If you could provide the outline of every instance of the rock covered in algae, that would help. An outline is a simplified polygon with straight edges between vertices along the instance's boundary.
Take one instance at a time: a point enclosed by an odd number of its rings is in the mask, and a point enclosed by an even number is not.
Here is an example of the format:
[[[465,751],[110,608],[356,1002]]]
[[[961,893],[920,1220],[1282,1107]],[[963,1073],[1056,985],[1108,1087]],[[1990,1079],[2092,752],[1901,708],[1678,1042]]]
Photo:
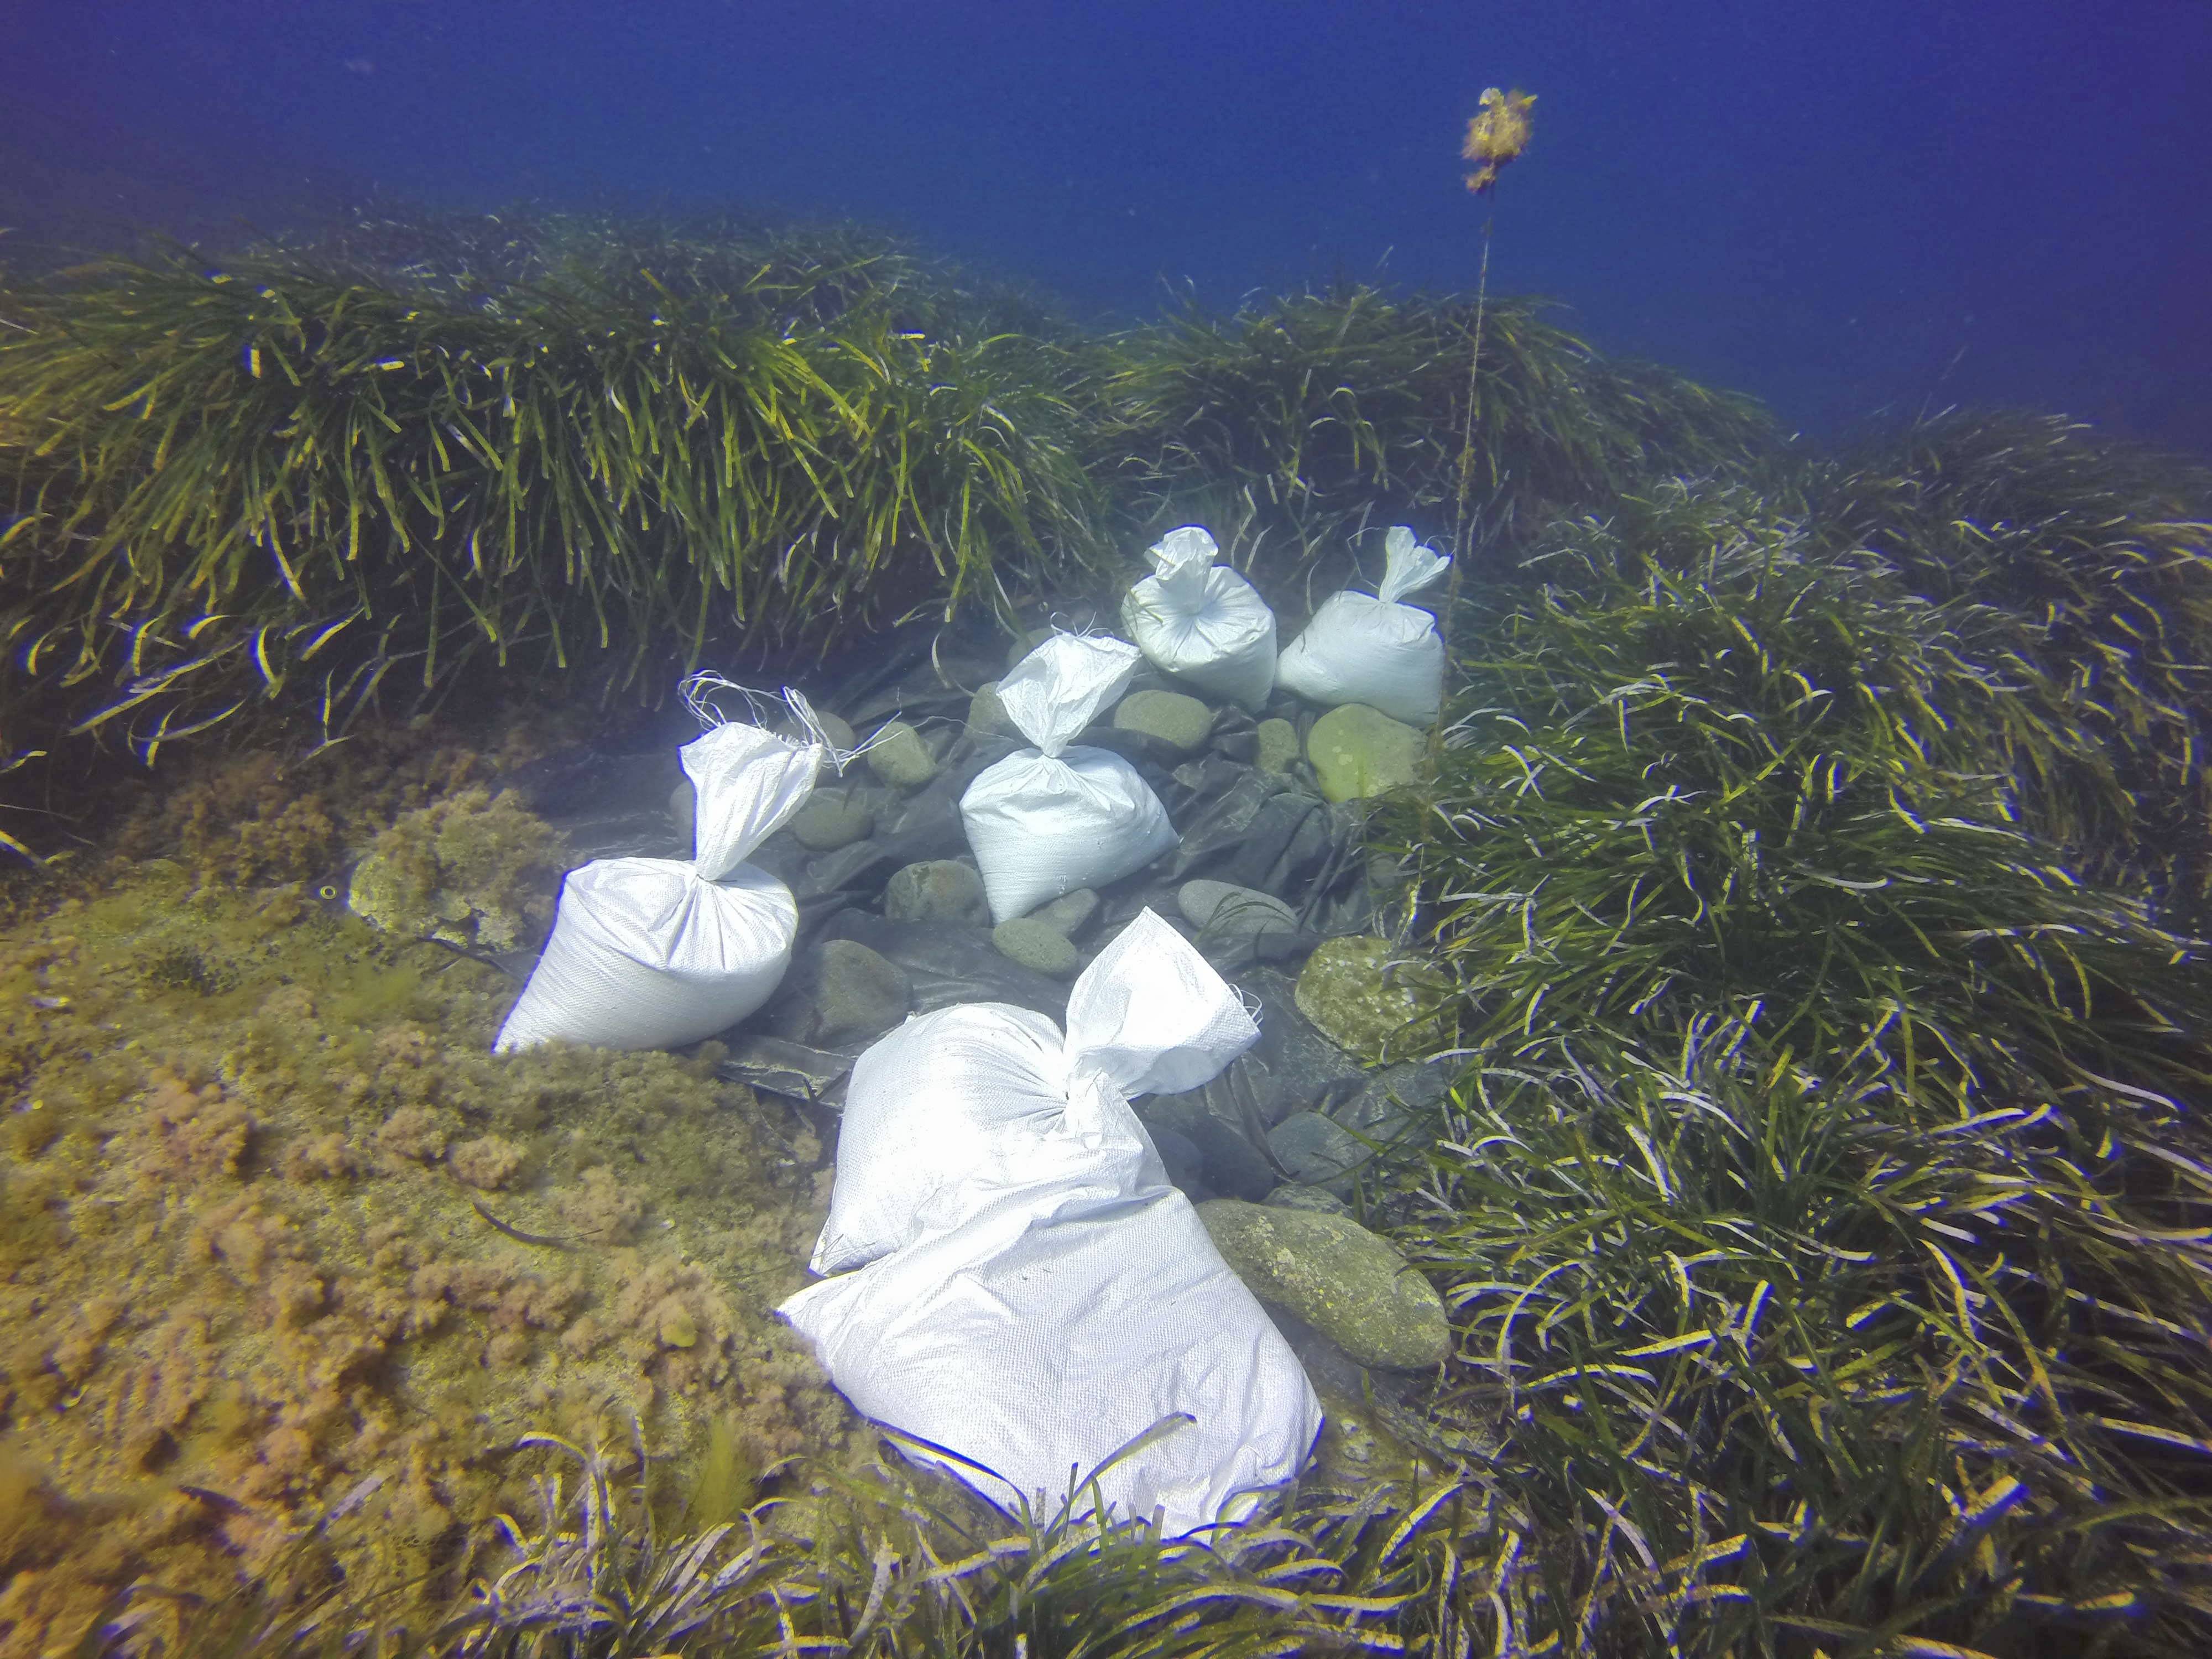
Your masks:
[[[974,866],[957,860],[933,860],[906,866],[893,873],[885,886],[883,913],[892,921],[949,922],[963,926],[989,927],[988,899],[980,874]]]
[[[799,951],[774,1000],[756,1023],[769,1034],[817,1048],[863,1045],[901,1022],[912,1006],[910,978],[902,969],[867,946],[850,940],[831,939]]]
[[[847,789],[817,791],[793,816],[789,825],[790,833],[803,846],[814,852],[833,851],[869,836],[877,824],[874,811],[866,801]]]
[[[1272,718],[1257,723],[1255,764],[1261,772],[1285,773],[1290,771],[1301,755],[1301,744],[1296,726],[1288,720]]]
[[[489,1044],[515,988],[493,970],[320,908],[297,882],[254,889],[167,856],[87,861],[68,892],[0,923],[0,1071],[21,1097],[0,1129],[0,1518],[35,1517],[24,1540],[0,1524],[0,1651],[66,1649],[133,1578],[200,1596],[231,1594],[242,1577],[295,1573],[414,1610],[459,1590],[467,1540],[500,1511],[529,1512],[522,1434],[549,1429],[584,1444],[641,1423],[674,1504],[702,1448],[741,1446],[744,1468],[858,1447],[851,1416],[771,1308],[799,1285],[827,1192],[823,1150],[805,1122],[715,1077],[713,1045],[688,1059],[559,1047],[496,1058]],[[257,822],[358,826],[358,801],[331,795],[258,812]],[[228,784],[204,799],[236,804],[250,794]]]
[[[1366,799],[1419,781],[1427,739],[1422,732],[1364,705],[1346,703],[1321,716],[1308,734],[1305,749],[1324,797],[1333,802]]]
[[[1040,924],[1066,939],[1073,939],[1087,927],[1099,908],[1098,893],[1089,888],[1077,888],[1033,911],[1026,920]]]
[[[1437,1011],[1450,989],[1449,981],[1433,964],[1395,952],[1387,940],[1364,936],[1328,939],[1315,951],[1295,984],[1296,1007],[1334,1042],[1366,1060],[1382,1061],[1419,1057],[1446,1046],[1447,1028]]]
[[[1298,931],[1297,914],[1279,898],[1259,890],[1219,881],[1200,879],[1184,883],[1177,891],[1176,903],[1185,919],[1198,928],[1231,937]]]
[[[1314,1211],[1347,1217],[1352,1214],[1351,1207],[1346,1201],[1323,1188],[1296,1184],[1286,1184],[1271,1190],[1262,1202],[1270,1206]]]
[[[902,789],[918,789],[937,775],[938,763],[927,742],[915,727],[903,721],[887,722],[871,738],[865,757],[871,771],[884,783]]]
[[[347,903],[354,914],[386,932],[495,951],[527,948],[541,941],[549,926],[567,853],[560,836],[508,793],[493,794],[479,787],[407,812],[377,838],[351,878]]]
[[[1156,738],[1182,757],[1193,754],[1204,746],[1216,720],[1213,709],[1197,698],[1176,692],[1154,689],[1129,693],[1115,708],[1111,720],[1115,729],[1139,732]]]
[[[1314,1209],[1218,1200],[1200,1204],[1196,1211],[1224,1259],[1254,1294],[1309,1324],[1361,1364],[1394,1369],[1419,1369],[1440,1364],[1450,1352],[1450,1333],[1443,1304],[1437,1290],[1384,1240],[1349,1218]]]

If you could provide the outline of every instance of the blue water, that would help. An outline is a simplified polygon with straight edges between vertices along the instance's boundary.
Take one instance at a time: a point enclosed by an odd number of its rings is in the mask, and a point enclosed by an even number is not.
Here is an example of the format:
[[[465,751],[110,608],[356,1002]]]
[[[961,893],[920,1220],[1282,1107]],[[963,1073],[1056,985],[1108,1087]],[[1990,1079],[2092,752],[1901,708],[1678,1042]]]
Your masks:
[[[1789,422],[1833,434],[1883,410],[1996,400],[2065,411],[2168,446],[2212,454],[2212,6],[2203,0],[1880,0],[1789,6],[1769,0],[1609,0],[1518,4],[1166,0],[582,3],[576,0],[10,0],[0,19],[0,252],[95,245],[148,223],[195,235],[290,222],[377,191],[456,208],[507,203],[757,204],[889,224],[975,265],[1035,280],[1082,312],[1140,315],[1186,281],[1207,301],[1346,274],[1411,285],[1470,286],[1484,211],[1459,186],[1458,132],[1488,83],[1537,92],[1536,140],[1496,198],[1495,285],[1558,295],[1590,338],[1766,398]]]

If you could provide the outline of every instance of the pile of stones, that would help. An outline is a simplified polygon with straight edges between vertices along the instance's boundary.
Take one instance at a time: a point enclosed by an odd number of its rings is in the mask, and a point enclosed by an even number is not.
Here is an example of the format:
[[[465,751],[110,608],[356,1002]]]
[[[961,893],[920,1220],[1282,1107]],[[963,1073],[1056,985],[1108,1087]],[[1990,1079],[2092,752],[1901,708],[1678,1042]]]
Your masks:
[[[864,752],[752,855],[798,899],[801,927],[790,973],[772,1002],[726,1036],[727,1076],[833,1113],[854,1059],[875,1039],[911,1015],[972,1000],[1016,1003],[1061,1020],[1070,981],[1135,916],[1148,907],[1180,930],[1259,1012],[1260,1042],[1204,1089],[1135,1102],[1173,1181],[1194,1200],[1223,1255],[1261,1297],[1364,1366],[1421,1369],[1441,1362],[1449,1341],[1437,1292],[1346,1205],[1358,1170],[1443,1097],[1450,1067],[1408,1059],[1438,1046],[1420,1017],[1442,988],[1433,969],[1404,958],[1375,929],[1403,891],[1399,872],[1365,845],[1366,802],[1419,779],[1427,734],[1358,705],[1321,710],[1280,692],[1260,716],[1202,701],[1147,668],[1078,744],[1113,750],[1135,765],[1167,808],[1181,844],[1151,866],[1099,890],[1079,890],[994,927],[957,808],[962,793],[981,770],[1025,744],[995,696],[995,676],[1027,653],[1042,632],[1004,649],[994,641],[955,648],[940,635],[893,638],[860,673],[805,685],[837,746]],[[689,783],[647,777],[670,750],[549,763],[529,785],[533,806],[592,854],[682,855],[690,839]],[[645,820],[635,809],[641,795],[670,801],[666,816]]]

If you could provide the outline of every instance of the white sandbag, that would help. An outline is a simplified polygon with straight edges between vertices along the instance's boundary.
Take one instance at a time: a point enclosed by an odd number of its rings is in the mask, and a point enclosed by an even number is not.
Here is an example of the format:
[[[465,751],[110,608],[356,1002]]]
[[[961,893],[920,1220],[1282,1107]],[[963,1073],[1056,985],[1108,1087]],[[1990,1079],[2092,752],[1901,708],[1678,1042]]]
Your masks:
[[[824,740],[795,744],[749,724],[718,724],[678,752],[696,791],[695,859],[689,862],[639,858],[595,860],[565,877],[550,939],[496,1039],[495,1052],[507,1053],[556,1039],[625,1049],[675,1047],[711,1036],[755,1011],[775,991],[788,965],[798,920],[795,902],[782,882],[741,860],[806,801],[821,764],[832,755]]]
[[[1126,1200],[1076,1198],[1041,1218],[1033,1212],[1046,1198],[1010,1194],[954,1232],[938,1233],[860,1270],[816,1283],[778,1310],[806,1339],[835,1384],[863,1415],[955,1454],[959,1462],[911,1449],[1011,1512],[1024,1502],[1042,1522],[1068,1506],[1078,1519],[1096,1509],[1088,1489],[1071,1493],[1072,1474],[1086,1480],[1118,1450],[1175,1413],[1191,1419],[1097,1475],[1097,1493],[1115,1519],[1157,1518],[1164,1538],[1244,1517],[1264,1492],[1295,1476],[1321,1427],[1322,1410],[1296,1358],[1249,1291],[1222,1261],[1184,1194],[1164,1184]]]
[[[1153,665],[1201,690],[1255,713],[1265,704],[1275,681],[1278,635],[1273,612],[1243,576],[1214,563],[1219,551],[1211,534],[1194,525],[1172,531],[1148,551],[1156,573],[1135,583],[1124,599],[1123,619],[1134,641]]]
[[[1329,706],[1361,702],[1412,726],[1427,726],[1439,712],[1445,667],[1444,647],[1431,613],[1400,601],[1433,582],[1449,568],[1449,558],[1417,544],[1411,528],[1395,526],[1386,535],[1386,570],[1375,597],[1345,591],[1332,596],[1317,609],[1307,628],[1280,655],[1276,684],[1298,696]]]
[[[848,1085],[829,1220],[815,1253],[817,1272],[852,1267],[796,1294],[778,1310],[809,1340],[832,1380],[864,1414],[955,1455],[938,1462],[996,1503],[1053,1515],[1069,1499],[1071,1468],[1085,1475],[1164,1419],[1188,1417],[1098,1475],[1097,1494],[1121,1517],[1158,1516],[1169,1537],[1240,1516],[1259,1492],[1294,1475],[1319,1431],[1321,1409],[1296,1358],[1249,1291],[1224,1263],[1184,1195],[1170,1186],[1127,1096],[1200,1087],[1257,1037],[1256,1028],[1233,992],[1175,931],[1147,910],[1103,951],[1071,989],[1066,1036],[1038,1014],[1003,1005],[972,1005],[915,1018],[863,1054]]]
[[[840,1273],[902,1248],[926,1232],[955,1227],[995,1194],[1085,1177],[1114,1193],[1145,1188],[1165,1178],[1135,1117],[1103,1100],[1199,1088],[1256,1039],[1257,1028],[1234,990],[1172,927],[1147,908],[1108,945],[1069,990],[1066,1035],[1046,1016],[1008,1004],[965,1004],[914,1017],[866,1049],[853,1067],[841,1120],[837,1168],[829,1215],[811,1262],[816,1273]]]
[[[969,784],[959,804],[968,840],[978,864],[994,923],[1019,917],[1078,888],[1099,886],[1136,871],[1176,846],[1178,838],[1158,798],[1128,762],[1106,750],[1069,746],[1074,738],[1121,695],[1140,657],[1137,647],[1120,640],[1060,634],[1038,646],[1000,682],[997,696],[1012,721],[1034,745],[988,767]]]

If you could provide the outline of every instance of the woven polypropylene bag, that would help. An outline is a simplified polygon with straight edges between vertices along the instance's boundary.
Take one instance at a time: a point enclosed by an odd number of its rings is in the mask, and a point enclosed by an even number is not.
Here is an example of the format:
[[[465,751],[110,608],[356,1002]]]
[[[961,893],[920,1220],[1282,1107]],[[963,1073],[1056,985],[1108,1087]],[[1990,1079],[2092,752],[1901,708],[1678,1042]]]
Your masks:
[[[837,1173],[829,1216],[813,1255],[813,1269],[826,1273],[860,1266],[933,1230],[958,1225],[970,1207],[1000,1192],[1080,1177],[1121,1190],[1164,1178],[1135,1119],[1092,1098],[1103,1088],[1118,1100],[1150,1092],[1178,1093],[1201,1086],[1256,1038],[1257,1030],[1240,1000],[1198,952],[1152,911],[1144,910],[1100,954],[1070,988],[1066,1034],[1046,1016],[1007,1004],[966,1004],[915,1017],[872,1045],[854,1064],[841,1120]]]
[[[798,920],[795,902],[781,881],[741,861],[806,800],[828,751],[822,743],[795,744],[752,726],[719,724],[678,753],[696,790],[695,859],[689,862],[639,858],[596,860],[566,876],[549,942],[495,1043],[502,1054],[556,1039],[619,1048],[672,1048],[711,1036],[756,1011],[776,989],[788,964]]]
[[[1126,760],[1105,750],[1070,746],[1073,738],[1121,696],[1140,657],[1136,647],[1118,640],[1060,634],[1037,647],[1000,682],[997,693],[1009,717],[1036,747],[1015,752],[978,775],[963,795],[960,808],[969,846],[975,857],[994,922],[1020,917],[1077,888],[1097,886],[1129,874],[1176,847],[1178,838],[1158,796]]]
[[[1430,612],[1399,601],[1437,580],[1449,567],[1450,559],[1416,543],[1411,529],[1397,526],[1387,532],[1385,574],[1374,597],[1343,591],[1322,603],[1305,630],[1282,652],[1276,684],[1297,695],[1326,705],[1363,703],[1407,724],[1424,726],[1437,718],[1445,669],[1443,643]]]
[[[939,1462],[995,1502],[1054,1513],[1073,1497],[1078,1514],[1091,1507],[1089,1493],[1070,1493],[1071,1468],[1087,1474],[1158,1425],[1164,1431],[1097,1475],[1096,1494],[1121,1516],[1152,1516],[1173,1536],[1237,1514],[1254,1494],[1294,1474],[1318,1431],[1321,1410],[1297,1360],[1251,1294],[1223,1262],[1184,1195],[1170,1186],[1127,1096],[1200,1086],[1257,1036],[1237,995],[1172,928],[1146,910],[1103,952],[1071,989],[1066,1036],[1039,1015],[1003,1005],[973,1006],[915,1018],[863,1054],[848,1085],[830,1218],[816,1252],[817,1270],[851,1267],[797,1294],[779,1310],[811,1343],[835,1383],[868,1416],[955,1455]]]
[[[1069,1503],[1079,1518],[1096,1508],[1090,1490],[1070,1491],[1131,1442],[1178,1415],[1188,1420],[1097,1474],[1096,1495],[1116,1517],[1156,1518],[1165,1537],[1241,1518],[1259,1494],[1296,1474],[1321,1426],[1321,1408],[1296,1358],[1251,1293],[1223,1261],[1184,1194],[1164,1184],[1132,1194],[1010,1193],[957,1230],[930,1236],[862,1269],[814,1284],[779,1310],[807,1340],[836,1386],[866,1416],[954,1455],[934,1461],[994,1503],[1048,1520]]]
[[[1273,612],[1243,576],[1215,563],[1219,550],[1209,532],[1195,526],[1176,528],[1148,550],[1156,573],[1135,583],[1124,599],[1123,620],[1133,639],[1152,664],[1202,691],[1256,712],[1264,705],[1274,684],[1278,635]]]

